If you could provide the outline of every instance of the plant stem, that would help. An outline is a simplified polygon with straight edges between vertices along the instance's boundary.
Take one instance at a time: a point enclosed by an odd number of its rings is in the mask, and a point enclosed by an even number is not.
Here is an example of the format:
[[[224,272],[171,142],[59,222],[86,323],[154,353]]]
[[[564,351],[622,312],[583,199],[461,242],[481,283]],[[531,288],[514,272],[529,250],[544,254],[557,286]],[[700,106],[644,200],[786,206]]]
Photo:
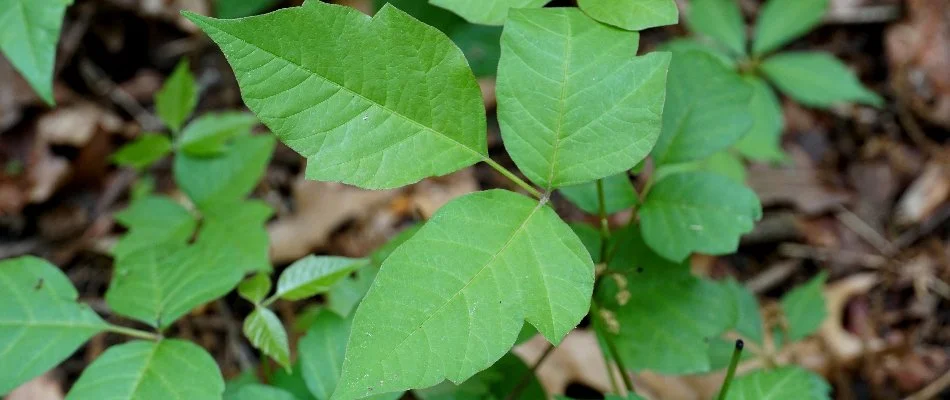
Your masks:
[[[162,339],[162,335],[158,334],[144,331],[132,328],[129,328],[110,324],[107,329],[107,331],[124,335],[136,338],[155,341],[158,341]]]
[[[499,164],[490,158],[486,157],[483,161],[497,171],[517,185],[538,199],[542,199],[542,195],[541,192],[517,176],[512,172]]]
[[[619,355],[613,340],[609,335],[605,334],[602,337],[607,346],[607,347],[619,370],[620,374],[628,393],[636,393],[631,379],[627,372],[628,371]]]
[[[545,360],[554,350],[555,346],[548,344],[547,348],[531,368],[530,370],[524,373],[514,388],[505,399],[508,400],[513,400],[518,398],[521,393],[526,389],[531,380],[531,377],[535,375],[536,371]]]
[[[614,365],[608,360],[611,358],[602,346],[598,346],[601,350],[603,356],[604,364],[609,380],[611,387],[612,393],[622,394],[614,373]],[[595,331],[598,337],[603,337],[600,333]],[[622,370],[620,373],[622,374]]]
[[[726,376],[719,393],[718,400],[725,400],[730,385],[734,377],[740,358],[740,356],[744,346],[744,342],[739,338],[736,342],[735,347]]]
[[[596,186],[598,198],[598,205],[600,221],[601,246],[600,253],[600,262],[605,264],[608,263],[608,253],[607,249],[610,236],[609,222],[607,218],[606,204],[603,179],[598,179],[596,182]]]

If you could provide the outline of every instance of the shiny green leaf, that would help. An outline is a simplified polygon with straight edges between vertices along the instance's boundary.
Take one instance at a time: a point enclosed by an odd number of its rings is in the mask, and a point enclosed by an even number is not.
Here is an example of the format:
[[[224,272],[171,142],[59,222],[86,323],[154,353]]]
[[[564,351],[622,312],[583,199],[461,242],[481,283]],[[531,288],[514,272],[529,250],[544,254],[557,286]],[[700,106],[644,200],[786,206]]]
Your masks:
[[[769,370],[759,370],[739,377],[731,384],[726,400],[830,400],[831,386],[821,377],[810,371],[797,367],[784,367],[779,369]]]
[[[795,341],[805,338],[818,330],[828,314],[823,293],[824,284],[828,274],[823,272],[805,284],[795,288],[783,296],[780,304],[788,327],[787,334],[787,341]]]
[[[222,206],[222,204],[245,198],[257,185],[265,171],[275,146],[274,138],[267,136],[240,136],[233,141],[228,151],[217,157],[197,157],[182,153],[176,155],[173,167],[176,182],[195,204],[203,211]]]
[[[473,2],[469,0],[429,0],[429,3],[446,9],[452,11],[471,23],[489,25],[503,25],[511,9],[536,8],[542,7],[552,0],[484,0],[477,2]]]
[[[679,19],[679,12],[676,5],[675,0],[578,0],[578,5],[581,10],[591,17],[603,23],[627,30],[637,31],[659,26],[676,24]]]
[[[603,186],[605,197],[605,210],[609,215],[632,207],[638,203],[638,196],[626,172],[610,176],[603,179]],[[590,182],[584,184],[562,187],[560,193],[583,211],[593,215],[599,215],[599,201],[596,182]]]
[[[253,303],[258,304],[264,299],[271,290],[272,284],[270,277],[267,273],[258,273],[240,283],[238,287],[238,292],[241,297]]]
[[[884,102],[880,96],[862,85],[858,78],[847,66],[830,54],[821,52],[787,52],[770,57],[759,66],[766,76],[784,93],[803,104],[815,107],[826,108],[838,103],[853,102],[879,107],[883,106]]]
[[[136,251],[162,245],[184,246],[192,236],[197,225],[197,220],[191,213],[179,204],[167,197],[149,195],[135,200],[125,209],[115,214],[116,221],[128,228],[128,232],[120,238],[113,250],[114,257],[119,260]]]
[[[236,136],[249,133],[258,122],[253,114],[239,112],[226,112],[220,113],[205,114],[188,124],[181,133],[177,139],[176,145],[187,154],[194,156],[214,156],[223,152],[227,141]]]
[[[49,105],[54,105],[52,84],[57,46],[66,8],[74,2],[71,0],[1,0],[0,5],[0,49],[17,71],[19,71],[40,97]]]
[[[253,346],[272,358],[280,365],[287,369],[291,368],[289,347],[287,333],[281,321],[273,311],[261,306],[257,306],[253,312],[244,320],[243,327],[243,332]]]
[[[282,389],[270,386],[253,383],[251,384],[245,385],[229,396],[226,392],[224,400],[299,400],[290,393]]]
[[[198,94],[195,80],[189,69],[188,59],[182,59],[159,91],[155,94],[155,105],[157,116],[174,132],[179,132],[184,123],[195,109],[198,99]]]
[[[781,161],[787,158],[781,146],[781,137],[784,126],[783,114],[780,102],[772,88],[763,79],[756,76],[745,76],[745,80],[753,89],[752,95],[749,105],[749,109],[753,118],[753,124],[751,129],[741,140],[736,143],[735,148],[745,157],[759,161]]]
[[[829,0],[768,0],[762,8],[756,22],[755,38],[753,42],[753,54],[760,55],[778,49],[808,32],[818,25],[828,9]]]
[[[137,138],[132,142],[125,145],[118,150],[112,155],[112,159],[117,165],[124,166],[129,166],[138,169],[143,169],[148,167],[172,151],[172,145],[170,140],[165,134],[149,133],[145,133]]]
[[[276,292],[273,296],[289,300],[299,300],[329,291],[334,284],[348,276],[354,271],[366,264],[365,260],[331,256],[318,256],[310,255],[294,263],[282,272],[278,280]]]
[[[734,0],[691,0],[688,22],[690,27],[693,32],[713,39],[736,55],[742,55],[747,54],[746,29],[738,2]]]

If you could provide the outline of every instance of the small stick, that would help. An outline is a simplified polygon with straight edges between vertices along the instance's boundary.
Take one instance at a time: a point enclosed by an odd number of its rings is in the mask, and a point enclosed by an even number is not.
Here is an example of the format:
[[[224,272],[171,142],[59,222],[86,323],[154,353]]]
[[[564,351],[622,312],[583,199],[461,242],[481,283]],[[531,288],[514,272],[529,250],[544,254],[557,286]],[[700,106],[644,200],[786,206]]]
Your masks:
[[[741,353],[744,347],[744,342],[739,338],[736,342],[735,347],[726,376],[722,385],[718,398],[718,400],[725,400],[731,383],[734,377],[740,358]]]

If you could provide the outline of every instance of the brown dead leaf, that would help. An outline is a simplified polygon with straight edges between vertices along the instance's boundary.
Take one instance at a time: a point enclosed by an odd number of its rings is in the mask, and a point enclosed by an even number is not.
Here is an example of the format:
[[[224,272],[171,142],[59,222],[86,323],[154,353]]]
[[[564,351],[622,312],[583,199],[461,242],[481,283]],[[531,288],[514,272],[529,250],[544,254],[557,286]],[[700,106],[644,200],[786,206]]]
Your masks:
[[[415,209],[426,219],[430,218],[438,209],[453,199],[458,197],[479,190],[479,185],[475,178],[473,169],[467,168],[452,174],[442,177],[433,178],[424,180],[413,186],[412,195],[412,202]]]
[[[52,373],[48,372],[33,379],[25,383],[8,394],[5,400],[60,400],[64,399],[64,394],[60,383],[57,379],[53,378]]]
[[[83,147],[92,137],[99,127],[100,123],[105,123],[111,126],[122,123],[116,116],[108,114],[98,106],[92,103],[83,102],[74,105],[59,107],[53,111],[45,114],[38,120],[36,127],[38,135],[38,139],[50,144],[63,145],[69,145],[75,147]]]
[[[754,165],[749,169],[748,178],[748,183],[756,192],[759,196],[763,206],[790,204],[806,215],[816,215],[832,210],[849,201],[852,195],[839,189],[827,187],[819,181],[816,171],[812,168],[796,166],[788,167],[773,167],[762,165]]]
[[[891,83],[901,100],[907,103],[916,114],[930,122],[950,129],[950,22],[950,2],[929,0],[907,0],[908,18],[902,23],[893,26],[887,31],[885,43],[888,59],[891,69]]]
[[[935,162],[931,162],[925,167],[924,171],[910,186],[898,201],[895,218],[899,224],[907,225],[919,223],[935,212],[950,196],[950,176],[944,166]]]

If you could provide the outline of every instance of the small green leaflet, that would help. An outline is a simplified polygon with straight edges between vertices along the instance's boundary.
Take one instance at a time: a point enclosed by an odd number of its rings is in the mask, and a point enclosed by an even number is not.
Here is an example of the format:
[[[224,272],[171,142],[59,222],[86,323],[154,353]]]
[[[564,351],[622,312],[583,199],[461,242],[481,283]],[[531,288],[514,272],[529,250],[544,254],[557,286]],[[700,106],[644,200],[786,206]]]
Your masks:
[[[329,291],[332,286],[359,268],[366,264],[365,260],[331,256],[318,256],[310,255],[294,263],[281,273],[277,286],[277,290],[274,296],[288,300],[300,300]]]
[[[173,166],[175,180],[181,188],[204,213],[213,208],[220,208],[223,203],[231,202],[245,198],[257,185],[265,171],[275,146],[275,140],[269,136],[254,136],[244,135],[234,139],[228,151],[218,157],[195,157],[182,152],[176,155]]]
[[[661,44],[657,49],[661,51],[669,51],[675,53],[684,53],[694,51],[704,53],[711,56],[715,59],[719,61],[730,69],[735,69],[737,62],[727,53],[713,43],[707,43],[696,38],[675,38]]]
[[[605,199],[605,209],[609,215],[634,206],[638,203],[637,194],[626,172],[603,178],[603,184]],[[559,192],[582,210],[592,215],[599,215],[599,204],[596,181],[584,184],[562,187]]]
[[[304,6],[284,9],[268,14],[235,20],[218,20],[189,13],[184,13],[218,43],[235,71],[246,105],[287,145],[309,159],[306,176],[311,179],[342,182],[372,189],[393,188],[416,182],[426,177],[447,174],[487,158],[485,111],[479,87],[460,50],[441,32],[388,5],[371,18],[352,8],[318,2],[308,2]]]
[[[190,342],[179,340],[163,340],[159,342],[135,341],[111,347],[91,364],[82,374],[69,393],[66,400],[106,399],[127,400],[160,400],[177,399],[200,400],[221,400],[225,385],[217,364],[210,354],[200,347]]]
[[[768,58],[759,66],[765,75],[784,93],[803,104],[814,107],[827,108],[837,103],[852,102],[881,107],[884,101],[879,95],[864,87],[855,75],[840,61],[830,54],[821,52],[786,52]]]
[[[78,293],[64,273],[57,267],[44,260],[29,255],[0,261],[0,366],[0,395],[7,393],[24,383],[50,369],[68,357],[89,338],[105,329],[109,326],[90,308],[76,302]]]
[[[593,263],[582,243],[550,207],[509,191],[489,190],[462,196],[446,204],[414,235],[387,258],[370,290],[356,312],[340,383],[333,398],[348,398],[431,386],[447,379],[459,383],[491,365],[510,349],[526,320],[552,343],[557,343],[587,314],[593,283]]]
[[[669,176],[679,173],[701,171],[712,172],[729,178],[739,183],[745,183],[746,179],[746,172],[744,163],[738,156],[727,150],[716,153],[703,160],[677,164],[662,165],[656,171],[654,177],[654,182],[658,182]]]
[[[667,261],[654,254],[644,243],[635,225],[617,233],[613,243],[618,251],[611,263],[611,269],[625,272],[606,277],[595,295],[602,307],[593,318],[600,334],[613,335],[617,348],[627,367],[634,371],[646,369],[665,374],[683,374],[709,371],[711,367],[707,352],[706,339],[717,336],[726,330],[735,319],[729,294],[713,283],[693,277],[686,264]]]
[[[41,98],[49,105],[54,105],[52,84],[57,46],[66,8],[74,2],[71,0],[3,0],[0,4],[0,49],[11,63],[23,76]]]
[[[314,398],[309,392],[303,379],[301,366],[299,360],[293,366],[291,371],[281,368],[276,369],[268,378],[268,382],[275,387],[291,393],[297,400],[313,400]]]
[[[267,273],[258,273],[240,283],[238,287],[238,292],[241,297],[253,303],[257,304],[261,303],[270,291],[272,286],[272,283],[270,277]]]
[[[755,38],[753,42],[753,54],[760,55],[777,49],[805,34],[819,24],[829,5],[829,0],[769,0],[762,8],[756,22]]]
[[[570,223],[569,225],[571,228],[581,241],[592,257],[593,262],[596,264],[601,262],[601,256],[602,240],[600,231],[596,228],[590,225],[581,223]]]
[[[521,391],[518,399],[527,400],[539,400],[548,399],[547,395],[534,374],[526,364],[517,356],[512,353],[507,353],[489,368],[458,385],[447,382],[425,389],[412,391],[414,395],[421,400],[447,400],[506,399],[519,384],[522,377],[529,377],[526,385]]]
[[[723,283],[724,288],[730,293],[734,303],[736,311],[736,322],[733,328],[746,339],[759,344],[763,343],[764,335],[764,324],[760,312],[758,303],[754,294],[734,279],[730,278]]]
[[[366,265],[354,272],[353,277],[346,276],[341,279],[330,289],[326,295],[327,299],[327,308],[342,317],[347,317],[362,299],[372,284],[378,271],[377,265]]]
[[[291,369],[289,345],[287,334],[281,321],[271,310],[261,306],[256,306],[254,311],[244,320],[243,327],[243,332],[253,346],[259,349],[265,354],[269,356],[286,369]]]
[[[269,272],[271,268],[269,257],[269,237],[265,228],[265,223],[272,214],[272,210],[265,202],[252,200],[239,202],[222,203],[219,207],[206,211],[202,229],[197,239],[197,245],[213,249],[222,254],[220,261],[229,264],[231,269],[238,270],[243,273],[254,272]]]
[[[820,376],[799,367],[784,367],[779,369],[769,370],[759,370],[737,378],[732,384],[726,397],[727,400],[830,400],[831,386]]]
[[[745,25],[737,0],[691,0],[690,5],[690,11],[688,20],[690,28],[693,32],[713,39],[723,46],[727,48],[735,55],[743,55],[747,53],[746,46],[747,42]]]
[[[473,2],[469,0],[429,0],[429,3],[449,10],[457,14],[472,23],[487,25],[503,25],[511,9],[538,8],[542,7],[552,0],[482,0],[477,2]]]
[[[667,97],[663,117],[662,132],[652,153],[657,164],[669,164],[700,160],[729,147],[747,133],[752,125],[752,118],[747,108],[752,95],[751,90],[737,73],[731,70],[715,58],[705,53],[691,51],[684,53],[675,53],[672,61],[667,87]]]
[[[828,314],[823,293],[824,284],[827,278],[827,273],[823,272],[809,281],[809,282],[790,291],[781,300],[781,307],[788,327],[787,338],[789,342],[800,340],[817,331]]]
[[[288,392],[278,388],[255,383],[240,386],[233,394],[225,393],[224,400],[300,400]]]
[[[646,157],[660,133],[669,58],[669,53],[654,53],[635,58],[639,35],[600,24],[574,8],[512,10],[502,36],[502,51],[497,82],[498,116],[506,149],[521,171],[533,182],[547,189],[583,183],[629,170]]]
[[[578,5],[581,10],[591,17],[601,22],[623,29],[637,31],[653,27],[676,24],[679,19],[679,14],[675,0],[578,0]]]
[[[175,133],[179,132],[186,119],[194,110],[197,104],[198,96],[196,83],[190,71],[187,59],[182,59],[176,67],[171,75],[160,90],[155,96],[155,104],[156,112],[160,119]]]
[[[172,151],[172,145],[170,140],[165,134],[151,133],[145,133],[132,142],[127,144],[122,147],[112,155],[112,159],[117,165],[124,166],[129,166],[138,169],[145,169]]]
[[[240,18],[254,15],[271,7],[279,2],[279,0],[214,0],[216,16],[223,18]]]
[[[763,214],[757,195],[749,188],[726,177],[714,173],[702,172],[689,172],[670,176],[656,183],[641,206],[640,215],[644,240],[657,253],[671,260],[682,261],[694,252],[716,255],[732,253],[738,248],[740,236],[750,231]]]
[[[781,137],[784,125],[783,114],[780,103],[774,91],[761,77],[751,76],[744,76],[744,80],[751,86],[753,91],[749,105],[749,109],[753,118],[753,124],[751,129],[740,141],[736,143],[735,148],[744,156],[754,160],[763,161],[781,161],[787,158],[781,146]]]
[[[114,257],[119,260],[130,254],[139,250],[151,248],[160,245],[175,245],[184,246],[192,236],[197,224],[197,220],[188,210],[169,198],[151,195],[147,195],[133,201],[127,209],[115,214],[116,221],[128,228],[129,232],[120,238],[113,250]]]
[[[201,116],[187,125],[177,139],[176,145],[187,154],[194,156],[214,156],[223,152],[227,141],[236,136],[246,134],[259,122],[253,114],[240,112],[209,113]]]
[[[464,25],[470,25],[460,17],[454,13],[446,9],[429,4],[426,0],[373,0],[374,10],[378,11],[388,4],[397,8],[424,23],[438,29],[451,37],[451,32],[457,28]]]

